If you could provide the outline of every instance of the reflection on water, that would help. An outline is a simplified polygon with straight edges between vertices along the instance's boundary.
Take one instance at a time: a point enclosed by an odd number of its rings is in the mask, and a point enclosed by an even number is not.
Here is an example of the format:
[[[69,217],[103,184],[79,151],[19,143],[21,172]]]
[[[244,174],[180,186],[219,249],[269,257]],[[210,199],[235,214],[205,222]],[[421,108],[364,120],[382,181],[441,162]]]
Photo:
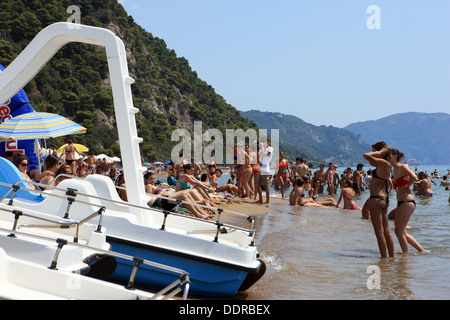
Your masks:
[[[409,254],[403,254],[393,231],[394,222],[390,221],[391,231],[394,237],[396,257],[381,260],[373,230],[370,221],[361,219],[361,212],[326,208],[314,208],[292,207],[285,203],[270,203],[271,212],[256,218],[257,238],[257,246],[262,258],[267,263],[267,271],[264,277],[246,292],[236,298],[253,299],[399,299],[450,299],[450,267],[450,250],[449,246],[450,234],[448,192],[442,187],[433,186],[434,198],[416,197],[417,207],[409,223],[411,227],[409,231],[429,253],[418,254],[411,246]],[[368,290],[367,280],[375,274],[367,271],[369,267],[379,270],[379,289]],[[368,192],[363,192],[361,196],[354,198],[360,208],[368,197]],[[389,209],[394,209],[393,203]]]

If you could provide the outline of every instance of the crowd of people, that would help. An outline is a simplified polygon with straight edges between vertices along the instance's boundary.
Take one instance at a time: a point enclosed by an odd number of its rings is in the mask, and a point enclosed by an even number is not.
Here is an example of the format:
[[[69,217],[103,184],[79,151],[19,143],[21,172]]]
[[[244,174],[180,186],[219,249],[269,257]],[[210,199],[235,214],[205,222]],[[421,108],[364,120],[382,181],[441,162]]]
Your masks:
[[[48,154],[42,159],[43,163],[42,168],[33,170],[29,170],[30,161],[27,155],[20,153],[14,153],[10,151],[5,151],[4,158],[11,161],[19,170],[26,181],[34,182],[51,187],[56,186],[62,181],[70,176],[85,177],[92,174],[108,175],[113,181],[117,181],[118,171],[116,164],[108,162],[106,158],[100,159],[96,159],[93,152],[88,157],[83,153],[78,151],[74,145],[72,140],[69,139],[61,154],[58,153],[53,145],[50,146]],[[30,183],[31,189],[37,189],[36,185]],[[50,189],[47,187],[39,186],[40,189]],[[81,157],[74,157],[77,152]]]
[[[217,183],[217,179],[222,173],[211,158],[204,169],[197,162],[192,165],[182,161],[169,167],[169,175],[175,182],[177,192],[194,188],[200,194],[202,201],[209,201],[208,195],[215,191],[224,191],[242,198],[253,198],[256,203],[270,203],[270,187],[280,191],[282,199],[287,198],[286,190],[292,186],[289,196],[289,203],[294,206],[309,207],[333,207],[349,210],[360,210],[363,218],[371,220],[381,255],[381,257],[394,256],[394,242],[389,230],[389,219],[395,219],[395,233],[403,252],[408,252],[408,244],[421,252],[425,251],[418,241],[407,232],[407,224],[416,207],[413,191],[418,195],[432,197],[433,193],[431,185],[436,184],[427,173],[414,171],[408,165],[400,163],[404,154],[383,142],[372,145],[372,151],[363,155],[373,169],[365,172],[363,164],[358,164],[355,170],[347,167],[341,175],[336,172],[337,166],[330,162],[326,171],[323,163],[313,174],[309,168],[305,159],[299,157],[291,167],[283,152],[279,153],[279,160],[272,177],[269,166],[272,157],[273,148],[267,146],[252,150],[248,145],[238,152],[236,146],[234,156],[235,164],[231,171],[231,179],[221,187]],[[367,189],[370,193],[369,199],[360,208],[353,199]],[[395,191],[397,202],[395,208],[388,213],[389,199]],[[440,185],[449,187],[450,172],[443,177]],[[340,188],[340,195],[337,202],[333,196]],[[263,201],[262,190],[266,191],[266,200]],[[318,197],[326,192],[329,196]],[[432,176],[436,177],[435,171]]]
[[[348,167],[340,176],[336,173],[336,166],[330,163],[326,172],[323,165],[312,175],[304,159],[298,158],[290,173],[286,173],[284,169],[279,169],[275,175],[282,173],[277,179],[283,189],[289,185],[289,180],[293,181],[289,200],[291,205],[296,205],[306,207],[334,207],[351,210],[361,210],[362,217],[371,220],[379,248],[382,257],[394,256],[394,244],[392,236],[389,230],[389,219],[395,219],[395,233],[403,252],[408,252],[408,245],[412,246],[420,252],[425,251],[418,241],[407,232],[407,224],[416,207],[413,191],[418,195],[432,197],[433,193],[430,184],[436,184],[429,176],[427,172],[414,172],[408,165],[400,163],[404,154],[383,142],[372,145],[372,151],[364,154],[364,157],[375,170],[363,171],[363,164],[358,164],[355,171]],[[354,196],[367,189],[371,194],[361,209],[354,201]],[[388,213],[390,195],[392,191],[396,192],[397,206]],[[330,197],[319,200],[318,194],[324,193],[325,186]],[[441,186],[448,186],[449,173],[442,178]],[[331,196],[336,193],[338,188],[342,188],[338,202]],[[281,160],[278,168],[282,167]],[[309,189],[309,195],[305,194]],[[339,206],[343,201],[343,207]],[[281,192],[283,198],[285,193]],[[287,176],[291,177],[284,180]]]
[[[326,171],[323,163],[313,174],[304,158],[299,158],[290,166],[283,152],[279,152],[279,158],[273,177],[270,168],[274,149],[267,145],[261,145],[255,148],[234,146],[234,165],[231,169],[230,178],[226,183],[219,185],[222,170],[216,164],[213,157],[204,165],[197,163],[189,164],[182,155],[176,164],[172,162],[167,167],[167,181],[170,188],[163,189],[158,185],[153,172],[148,172],[142,177],[146,192],[150,197],[148,206],[171,210],[182,201],[185,208],[198,218],[207,219],[214,217],[214,212],[210,207],[218,207],[217,199],[233,196],[263,204],[270,204],[270,187],[280,191],[282,199],[286,199],[286,190],[292,187],[288,197],[290,205],[305,207],[333,207],[349,210],[361,210],[362,217],[371,220],[379,248],[382,257],[394,256],[394,243],[389,228],[389,219],[395,219],[395,233],[403,252],[407,252],[410,244],[420,252],[425,251],[416,239],[407,233],[407,224],[416,207],[413,191],[417,195],[433,197],[432,184],[437,185],[426,172],[413,171],[408,165],[400,163],[404,154],[383,142],[372,145],[372,151],[362,155],[374,169],[365,171],[362,164],[358,164],[355,171],[348,166],[340,176],[336,171],[337,166],[330,162]],[[14,163],[27,181],[36,182],[53,187],[73,175],[83,177],[92,174],[108,175],[118,187],[118,194],[123,200],[127,200],[123,171],[119,173],[114,163],[108,163],[105,158],[97,160],[93,153],[87,157],[74,147],[71,140],[60,155],[51,152],[45,159],[44,170],[28,171],[29,161],[27,155],[5,153],[5,157]],[[355,203],[354,197],[369,189],[370,196],[361,208]],[[395,190],[398,205],[388,213],[391,193]],[[440,185],[450,189],[450,170],[442,179]],[[83,158],[76,160],[75,153],[79,153]],[[340,190],[338,201],[333,197],[336,193]],[[435,178],[440,178],[436,171],[431,174]],[[36,185],[30,184],[31,189],[36,189]],[[318,196],[327,192],[328,196]]]

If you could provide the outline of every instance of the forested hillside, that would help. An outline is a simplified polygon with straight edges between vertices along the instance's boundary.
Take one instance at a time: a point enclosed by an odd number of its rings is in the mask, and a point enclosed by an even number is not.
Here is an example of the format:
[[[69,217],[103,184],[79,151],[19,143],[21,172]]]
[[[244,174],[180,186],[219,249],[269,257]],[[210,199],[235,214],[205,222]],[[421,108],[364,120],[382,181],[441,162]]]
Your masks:
[[[364,162],[362,155],[370,149],[370,146],[358,136],[346,130],[330,126],[316,126],[308,123],[295,116],[278,113],[268,112],[263,112],[255,110],[245,112],[241,111],[242,115],[256,122],[259,127],[269,129],[274,128],[279,129],[280,142],[286,145],[290,145],[310,155],[302,155],[310,161],[312,156],[318,159],[322,159],[325,163],[332,162],[339,165],[355,165],[360,162]]]
[[[136,81],[132,88],[135,107],[141,110],[136,119],[139,134],[144,140],[141,146],[143,160],[152,161],[169,157],[171,149],[178,142],[171,142],[171,133],[177,128],[192,128],[195,120],[203,120],[203,129],[216,128],[221,130],[242,128],[244,130],[257,127],[255,123],[245,118],[209,85],[200,79],[191,68],[187,59],[177,56],[175,51],[168,48],[164,41],[141,28],[116,0],[80,0],[75,4],[81,8],[81,24],[109,28],[124,41],[127,51],[130,74]],[[88,133],[75,137],[76,142],[87,145],[95,153],[119,154],[118,136],[116,130],[105,50],[91,45],[79,44],[70,44],[61,49],[50,62],[25,89],[32,105],[36,111],[52,112],[66,116],[86,127]],[[0,5],[0,62],[5,68],[19,54],[40,30],[53,23],[67,20],[70,15],[65,10],[74,3],[70,0],[51,0],[47,1],[25,0],[1,0]],[[64,138],[60,138],[53,143],[61,145]]]

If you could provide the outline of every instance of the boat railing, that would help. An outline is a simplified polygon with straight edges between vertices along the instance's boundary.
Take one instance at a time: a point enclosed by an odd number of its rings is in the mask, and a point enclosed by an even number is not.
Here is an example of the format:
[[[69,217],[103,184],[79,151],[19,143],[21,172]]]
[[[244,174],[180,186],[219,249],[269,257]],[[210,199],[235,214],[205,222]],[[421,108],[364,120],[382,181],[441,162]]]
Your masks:
[[[186,301],[190,287],[190,277],[189,273],[183,270],[136,257],[108,250],[98,248],[76,242],[72,242],[62,238],[54,238],[42,235],[19,231],[14,229],[10,229],[0,228],[0,231],[7,233],[12,232],[7,236],[15,238],[18,236],[28,237],[41,240],[55,242],[57,246],[54,256],[48,268],[52,270],[57,270],[58,258],[64,246],[72,246],[92,251],[98,254],[102,254],[125,260],[132,261],[134,264],[129,280],[125,288],[129,290],[133,290],[136,289],[134,283],[137,272],[141,265],[145,265],[174,273],[179,275],[178,279],[168,285],[153,296],[152,301],[161,298],[164,300],[172,298],[179,293],[183,291],[183,299]]]
[[[98,210],[79,221],[74,220],[70,221],[63,221],[51,219],[47,217],[43,217],[29,214],[19,210],[10,210],[0,207],[1,211],[11,212],[14,216],[14,223],[13,230],[17,229],[20,217],[28,217],[37,220],[49,223],[48,225],[21,225],[20,228],[33,228],[37,227],[42,228],[53,228],[66,229],[75,228],[74,242],[78,242],[80,227],[98,216],[100,216],[99,222],[95,231],[100,232],[102,227],[102,217],[106,207],[100,206]],[[14,185],[12,185],[0,182],[0,186],[9,186],[10,188],[0,200],[1,203],[11,190],[14,190],[8,205],[13,205],[14,194],[19,190],[30,190],[17,185],[17,183],[24,182],[24,181],[19,181]],[[63,196],[53,194],[52,196],[62,199],[67,199],[68,205],[64,218],[68,220],[68,214],[71,206],[75,199],[69,197],[67,198]],[[39,190],[34,190],[32,191],[43,195],[45,193]],[[83,203],[91,205],[88,201]],[[68,193],[72,195],[72,190]]]
[[[52,186],[52,189],[65,192],[65,195],[56,194],[43,191],[38,188],[34,190],[19,186],[19,183],[27,183],[35,186],[44,188],[50,186],[43,184],[26,180],[21,180],[12,185],[0,181],[0,185],[11,188],[0,198],[1,203],[12,190],[13,192],[8,204],[13,206],[15,193],[20,190],[23,190],[47,196],[56,197],[67,200],[68,202],[64,218],[68,219],[70,215],[70,208],[74,202],[91,206],[98,207],[99,211],[96,212],[100,217],[99,229],[101,226],[103,214],[107,208],[101,205],[76,199],[77,196],[83,196],[88,198],[131,207],[143,210],[148,213],[160,213],[164,215],[162,224],[159,230],[166,230],[169,216],[174,216],[186,219],[201,221],[215,226],[215,230],[191,230],[186,233],[191,234],[214,234],[213,242],[219,242],[219,235],[226,234],[234,232],[238,230],[245,232],[250,239],[249,246],[255,246],[255,241],[256,231],[253,226],[255,222],[253,217],[240,213],[231,211],[221,208],[208,206],[163,196],[159,195],[150,195],[176,202],[177,208],[184,203],[195,205],[217,211],[216,220],[208,220],[192,216],[166,210],[161,210],[151,207],[146,207],[119,200],[121,201],[90,194],[86,194],[70,188],[64,189]],[[220,220],[223,212],[227,212],[239,216],[245,217],[244,221],[237,225],[233,225],[221,222]],[[54,180],[60,177],[77,178],[83,180],[82,178],[64,174],[60,174]],[[250,228],[243,228],[242,225],[250,223]],[[82,220],[86,223],[88,218]],[[94,218],[93,213],[90,219]]]

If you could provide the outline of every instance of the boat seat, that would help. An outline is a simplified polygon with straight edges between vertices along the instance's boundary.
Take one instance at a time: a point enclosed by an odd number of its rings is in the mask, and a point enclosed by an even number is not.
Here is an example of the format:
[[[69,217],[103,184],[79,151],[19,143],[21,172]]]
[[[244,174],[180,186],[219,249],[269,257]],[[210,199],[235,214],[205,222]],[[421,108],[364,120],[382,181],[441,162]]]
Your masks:
[[[14,185],[17,181],[24,180],[24,178],[22,174],[14,164],[10,161],[0,156],[0,181],[7,184]],[[40,203],[45,199],[45,195],[41,195],[32,191],[31,187],[26,183],[21,182],[17,185],[28,190],[18,190],[14,197],[23,200],[30,201],[34,203]],[[0,185],[0,198],[9,191],[7,198],[10,198],[12,194],[11,188],[6,186]]]

